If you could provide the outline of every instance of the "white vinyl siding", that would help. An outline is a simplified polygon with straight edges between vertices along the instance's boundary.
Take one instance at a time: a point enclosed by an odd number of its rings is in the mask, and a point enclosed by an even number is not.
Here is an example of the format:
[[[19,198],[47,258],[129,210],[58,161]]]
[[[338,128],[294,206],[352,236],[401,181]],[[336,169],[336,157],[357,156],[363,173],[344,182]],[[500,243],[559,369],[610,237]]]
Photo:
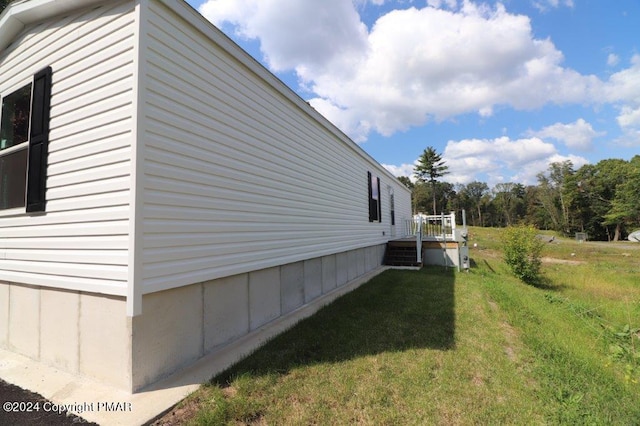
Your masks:
[[[404,221],[412,218],[411,203],[411,192],[396,179],[395,186],[393,186],[395,202],[395,237],[403,237],[405,223]],[[388,196],[383,196],[383,218],[385,214],[385,208],[390,214],[390,209]],[[385,188],[386,183],[382,183],[382,187]],[[396,189],[401,186],[401,190]]]
[[[387,184],[395,189],[397,222],[408,216],[409,194],[399,182],[283,85],[234,45],[230,53],[209,38],[214,37],[232,46],[224,36],[181,2],[167,1],[173,10],[157,1],[150,1],[147,23],[145,96],[144,177],[143,269],[145,293],[383,243],[389,239],[390,216]],[[369,223],[367,171],[381,179],[382,222]],[[179,17],[175,10],[194,22],[206,35]]]
[[[0,93],[30,80],[35,72],[49,65],[53,68],[49,152],[47,178],[46,213],[34,215],[24,214],[0,215],[0,281],[12,282],[122,295],[126,295],[127,281],[130,182],[132,130],[134,72],[133,53],[135,26],[133,1],[117,1],[29,26],[22,31],[8,48],[0,53]]]

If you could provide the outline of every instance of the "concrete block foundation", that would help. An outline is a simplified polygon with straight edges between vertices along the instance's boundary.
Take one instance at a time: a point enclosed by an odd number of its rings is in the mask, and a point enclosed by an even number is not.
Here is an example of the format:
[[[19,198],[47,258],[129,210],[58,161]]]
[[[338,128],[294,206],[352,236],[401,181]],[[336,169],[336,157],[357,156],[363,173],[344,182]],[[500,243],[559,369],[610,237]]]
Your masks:
[[[250,330],[254,330],[273,320],[281,315],[281,302],[280,279],[281,275],[279,267],[249,272],[249,318]]]
[[[250,331],[249,316],[249,273],[220,279],[204,284],[204,351],[208,352],[246,334]]]

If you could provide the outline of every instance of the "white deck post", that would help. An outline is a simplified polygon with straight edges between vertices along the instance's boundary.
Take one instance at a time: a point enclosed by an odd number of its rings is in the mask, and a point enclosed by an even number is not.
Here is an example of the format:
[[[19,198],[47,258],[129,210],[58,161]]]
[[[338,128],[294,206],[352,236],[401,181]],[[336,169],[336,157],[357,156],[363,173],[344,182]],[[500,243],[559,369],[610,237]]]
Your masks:
[[[454,239],[455,239],[456,220],[456,215],[455,211],[451,211],[450,213],[451,229],[451,238]]]
[[[416,259],[418,263],[422,263],[422,216],[419,217],[418,229],[416,235],[416,243],[417,259]]]

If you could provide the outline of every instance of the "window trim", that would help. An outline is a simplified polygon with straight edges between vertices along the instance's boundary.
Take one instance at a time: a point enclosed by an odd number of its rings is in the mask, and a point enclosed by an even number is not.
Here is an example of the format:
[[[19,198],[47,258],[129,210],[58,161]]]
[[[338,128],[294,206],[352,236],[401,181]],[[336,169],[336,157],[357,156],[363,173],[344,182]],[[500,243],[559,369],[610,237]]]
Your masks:
[[[381,195],[381,184],[379,176],[374,178],[371,172],[367,172],[368,187],[369,213],[369,222],[375,222],[382,223]],[[373,182],[375,182],[377,189],[377,199],[374,197]]]

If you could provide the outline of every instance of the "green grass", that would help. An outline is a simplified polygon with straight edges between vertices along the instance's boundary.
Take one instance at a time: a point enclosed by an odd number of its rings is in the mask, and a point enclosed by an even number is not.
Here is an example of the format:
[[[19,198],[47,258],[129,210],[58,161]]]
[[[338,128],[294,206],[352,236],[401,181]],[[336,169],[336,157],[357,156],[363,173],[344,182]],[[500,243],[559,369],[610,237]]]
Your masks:
[[[633,331],[640,326],[639,251],[562,240],[545,248],[544,256],[575,263],[544,263],[542,270],[548,284],[541,288],[526,285],[511,276],[499,253],[499,230],[473,229],[471,235],[473,267],[469,274],[432,266],[419,271],[388,271],[284,333],[189,397],[183,404],[196,407],[197,413],[189,420],[194,424],[587,424],[640,424],[640,359],[634,358],[640,350],[640,339]]]

